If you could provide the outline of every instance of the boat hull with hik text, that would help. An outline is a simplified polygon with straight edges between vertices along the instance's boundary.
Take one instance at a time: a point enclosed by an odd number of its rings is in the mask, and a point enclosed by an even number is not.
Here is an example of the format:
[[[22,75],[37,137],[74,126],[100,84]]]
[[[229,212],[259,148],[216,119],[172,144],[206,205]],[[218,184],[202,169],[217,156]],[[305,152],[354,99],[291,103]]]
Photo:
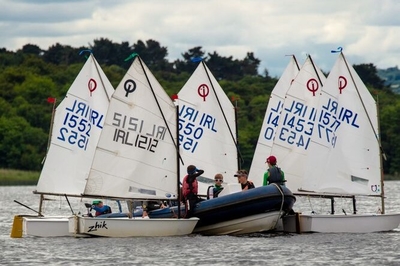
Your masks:
[[[123,217],[119,218],[104,218],[88,217],[77,215],[75,215],[69,218],[69,231],[71,234],[107,237],[154,237],[179,236],[188,235],[192,233],[199,219],[194,217],[189,219],[178,219],[174,218],[168,219],[156,219],[132,218]]]

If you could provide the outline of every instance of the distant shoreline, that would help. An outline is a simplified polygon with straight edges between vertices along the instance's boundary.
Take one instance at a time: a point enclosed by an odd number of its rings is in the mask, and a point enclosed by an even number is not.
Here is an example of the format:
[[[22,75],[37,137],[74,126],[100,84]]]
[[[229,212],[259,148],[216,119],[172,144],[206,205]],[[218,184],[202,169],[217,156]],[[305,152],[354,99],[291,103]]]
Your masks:
[[[0,186],[36,186],[40,175],[40,171],[30,171],[10,169],[6,169],[0,168]],[[393,175],[385,175],[385,181],[398,180],[400,180],[400,175],[395,176]]]
[[[29,171],[12,169],[8,169],[0,168],[0,186],[36,186],[40,175],[40,172],[36,171]]]

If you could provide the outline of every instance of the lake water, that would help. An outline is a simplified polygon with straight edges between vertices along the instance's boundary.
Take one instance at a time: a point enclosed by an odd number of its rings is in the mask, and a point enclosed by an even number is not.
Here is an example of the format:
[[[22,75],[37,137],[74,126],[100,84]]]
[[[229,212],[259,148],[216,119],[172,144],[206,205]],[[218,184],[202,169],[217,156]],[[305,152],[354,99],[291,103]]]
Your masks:
[[[182,237],[144,238],[87,238],[79,239],[71,237],[49,238],[28,237],[16,239],[10,237],[11,228],[14,215],[35,213],[14,202],[16,200],[32,208],[37,210],[39,200],[37,195],[32,194],[33,187],[24,187],[0,187],[0,203],[1,207],[0,224],[0,265],[45,265],[156,265],[400,265],[400,228],[390,232],[363,234],[293,234],[275,233],[255,234],[243,236],[205,236],[193,235]],[[400,212],[400,181],[387,181],[385,185],[387,207],[386,212]],[[71,214],[70,208],[64,204],[64,198],[53,201],[46,201],[45,211],[49,214]],[[298,199],[294,207],[303,208],[311,207],[313,211],[323,213],[328,212],[331,206],[324,207],[307,199]],[[378,209],[376,200],[359,199],[357,203],[359,212],[369,209],[373,212]],[[351,202],[336,200],[337,210],[351,212]],[[75,212],[79,211],[85,212],[84,204],[77,199],[70,199],[72,208]]]

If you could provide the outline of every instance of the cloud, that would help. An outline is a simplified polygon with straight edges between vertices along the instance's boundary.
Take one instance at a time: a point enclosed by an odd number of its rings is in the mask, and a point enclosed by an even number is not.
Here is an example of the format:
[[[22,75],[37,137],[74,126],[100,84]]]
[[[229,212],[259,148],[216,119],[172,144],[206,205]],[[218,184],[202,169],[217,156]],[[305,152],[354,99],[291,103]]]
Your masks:
[[[348,60],[353,64],[372,63],[381,68],[397,66],[400,56],[396,38],[400,33],[400,6],[396,0],[342,0],[330,1],[310,0],[306,1],[284,0],[231,0],[227,1],[205,0],[137,0],[133,1],[115,0],[111,1],[99,0],[52,1],[48,0],[0,0],[0,31],[4,38],[0,38],[0,46],[10,50],[16,50],[28,43],[35,44],[45,49],[56,43],[77,47],[86,46],[94,40],[102,37],[117,42],[127,41],[131,44],[152,39],[167,47],[170,61],[181,58],[181,54],[196,46],[202,46],[204,51],[211,54],[215,51],[222,56],[232,56],[238,59],[243,59],[247,52],[254,52],[255,56],[261,60],[261,71],[266,68],[272,76],[280,76],[288,61],[287,54],[295,54],[301,64],[308,53],[312,55],[316,64],[327,73],[333,65],[337,56],[330,54],[330,50],[342,46]]]

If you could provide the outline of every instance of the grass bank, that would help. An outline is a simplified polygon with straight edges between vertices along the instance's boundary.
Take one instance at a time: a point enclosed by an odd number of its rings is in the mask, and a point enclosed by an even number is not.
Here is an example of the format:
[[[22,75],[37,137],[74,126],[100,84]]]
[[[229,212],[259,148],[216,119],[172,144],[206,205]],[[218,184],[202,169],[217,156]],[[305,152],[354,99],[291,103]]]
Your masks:
[[[394,180],[400,180],[400,175],[384,175],[384,179],[385,181]]]
[[[34,171],[27,171],[11,169],[4,169],[0,168],[0,186],[15,186],[22,185],[20,186],[30,185],[36,185],[39,178],[40,172]]]

